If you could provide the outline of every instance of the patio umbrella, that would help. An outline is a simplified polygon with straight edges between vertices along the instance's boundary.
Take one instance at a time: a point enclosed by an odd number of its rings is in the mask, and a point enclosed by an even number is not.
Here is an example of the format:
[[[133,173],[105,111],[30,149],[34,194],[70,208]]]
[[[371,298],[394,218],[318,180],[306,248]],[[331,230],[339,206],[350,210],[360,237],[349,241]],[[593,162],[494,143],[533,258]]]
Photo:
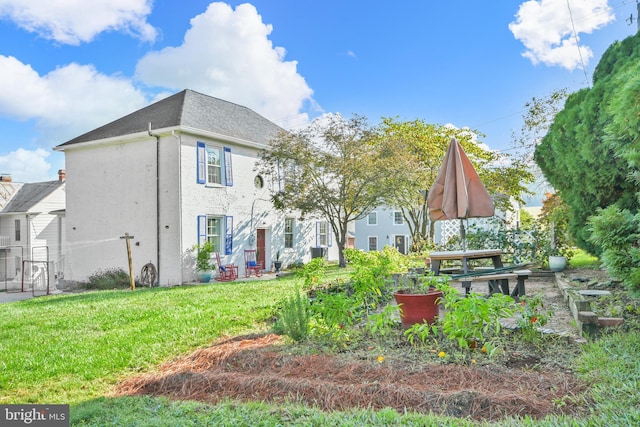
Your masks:
[[[429,192],[428,202],[431,221],[460,219],[460,228],[463,250],[466,250],[466,240],[463,219],[479,217],[489,217],[494,215],[495,211],[494,205],[485,187],[460,144],[456,139],[452,138],[436,180]]]

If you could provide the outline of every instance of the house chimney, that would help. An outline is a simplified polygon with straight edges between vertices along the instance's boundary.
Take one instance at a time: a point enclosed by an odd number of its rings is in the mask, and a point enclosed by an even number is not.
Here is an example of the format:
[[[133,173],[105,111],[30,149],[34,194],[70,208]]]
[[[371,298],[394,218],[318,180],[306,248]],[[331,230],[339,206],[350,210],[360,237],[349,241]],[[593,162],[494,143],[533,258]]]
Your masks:
[[[58,170],[59,182],[64,182],[66,179],[66,171],[63,169]]]
[[[12,178],[11,175],[0,175],[0,182],[12,182]]]

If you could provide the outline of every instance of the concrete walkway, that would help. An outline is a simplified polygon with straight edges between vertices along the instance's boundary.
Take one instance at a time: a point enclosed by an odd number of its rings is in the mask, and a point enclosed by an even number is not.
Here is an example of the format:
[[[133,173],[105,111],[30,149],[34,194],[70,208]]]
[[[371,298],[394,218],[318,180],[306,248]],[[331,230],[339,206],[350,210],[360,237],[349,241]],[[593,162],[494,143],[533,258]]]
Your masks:
[[[29,299],[34,298],[34,296],[31,290],[25,292],[21,292],[18,290],[13,290],[9,292],[2,290],[0,293],[0,304]],[[278,277],[274,272],[266,272],[259,277],[252,275],[248,278],[243,274],[239,275],[238,279],[232,282],[217,282],[213,278],[209,284],[220,283],[238,283],[261,280],[272,280]],[[63,293],[62,291],[55,289],[51,291],[50,295],[55,295]],[[37,294],[36,297],[47,296],[46,294]],[[193,284],[202,284],[200,283],[190,283]]]
[[[0,303],[6,303],[33,298],[32,292],[6,292],[2,291],[4,292],[0,292]]]

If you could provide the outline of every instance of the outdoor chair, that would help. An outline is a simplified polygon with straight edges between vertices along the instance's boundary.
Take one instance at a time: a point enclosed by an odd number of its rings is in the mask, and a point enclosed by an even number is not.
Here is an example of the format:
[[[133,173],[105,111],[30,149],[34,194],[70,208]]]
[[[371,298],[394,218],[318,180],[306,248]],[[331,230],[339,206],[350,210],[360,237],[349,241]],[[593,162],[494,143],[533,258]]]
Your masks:
[[[245,277],[250,277],[252,271],[257,277],[262,276],[264,268],[263,263],[257,260],[257,250],[244,250],[245,268]]]
[[[222,281],[235,281],[238,277],[238,266],[231,264],[222,264],[219,252],[215,252],[217,263],[218,276],[215,280]]]

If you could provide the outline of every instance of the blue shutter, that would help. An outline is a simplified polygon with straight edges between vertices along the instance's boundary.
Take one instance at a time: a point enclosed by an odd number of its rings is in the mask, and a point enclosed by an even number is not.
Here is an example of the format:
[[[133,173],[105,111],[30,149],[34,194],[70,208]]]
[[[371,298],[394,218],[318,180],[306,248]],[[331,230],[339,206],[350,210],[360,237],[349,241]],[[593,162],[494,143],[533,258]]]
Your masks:
[[[201,142],[197,142],[197,184],[206,184],[206,174],[207,156],[205,143]]]
[[[207,240],[207,216],[205,215],[198,215],[197,218],[197,226],[198,240],[198,244],[201,245]]]
[[[229,147],[224,147],[224,155],[225,169],[226,185],[229,186],[233,186],[232,162],[231,150]]]
[[[225,255],[231,255],[233,248],[233,216],[225,216]]]

